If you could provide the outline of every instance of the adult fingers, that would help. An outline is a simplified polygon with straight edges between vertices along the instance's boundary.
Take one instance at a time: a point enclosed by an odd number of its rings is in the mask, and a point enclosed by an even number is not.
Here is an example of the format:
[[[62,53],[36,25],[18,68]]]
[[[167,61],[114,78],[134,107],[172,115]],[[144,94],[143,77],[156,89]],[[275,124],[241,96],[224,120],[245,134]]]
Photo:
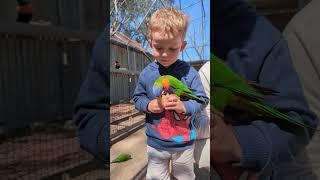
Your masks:
[[[210,125],[212,128],[216,128],[218,125],[219,127],[222,122],[223,124],[223,113],[222,115],[217,113],[215,113],[211,114],[212,119],[211,117],[210,119]]]
[[[224,114],[221,112],[217,110],[212,106],[210,108],[212,114],[215,114],[221,117],[224,117]]]
[[[211,116],[210,121],[210,126],[212,129],[216,126],[217,122],[216,123],[218,116],[215,114],[211,114],[210,118]]]

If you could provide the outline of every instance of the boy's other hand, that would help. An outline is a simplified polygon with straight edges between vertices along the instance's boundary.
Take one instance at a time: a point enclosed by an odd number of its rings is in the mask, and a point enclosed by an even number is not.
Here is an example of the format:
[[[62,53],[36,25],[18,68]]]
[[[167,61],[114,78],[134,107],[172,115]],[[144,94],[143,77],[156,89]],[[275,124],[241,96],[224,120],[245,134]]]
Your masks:
[[[165,110],[173,110],[177,112],[175,113],[184,113],[186,112],[185,107],[183,103],[180,99],[180,97],[179,97],[174,94],[168,94],[163,96],[162,97],[162,104]]]
[[[151,100],[148,105],[147,108],[148,111],[154,113],[159,113],[163,112],[163,107],[160,105],[158,100],[156,99],[152,100]]]

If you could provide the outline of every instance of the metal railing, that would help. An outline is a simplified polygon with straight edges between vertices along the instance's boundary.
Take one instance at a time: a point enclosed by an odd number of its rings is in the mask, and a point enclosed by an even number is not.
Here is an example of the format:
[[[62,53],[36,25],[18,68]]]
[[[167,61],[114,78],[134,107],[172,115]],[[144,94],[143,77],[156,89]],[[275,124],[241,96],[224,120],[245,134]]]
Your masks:
[[[117,105],[112,105],[110,109],[110,133],[111,145],[127,137],[134,132],[141,128],[145,125],[145,115],[137,110],[135,108],[133,103],[131,102],[123,102],[125,103],[115,104]]]

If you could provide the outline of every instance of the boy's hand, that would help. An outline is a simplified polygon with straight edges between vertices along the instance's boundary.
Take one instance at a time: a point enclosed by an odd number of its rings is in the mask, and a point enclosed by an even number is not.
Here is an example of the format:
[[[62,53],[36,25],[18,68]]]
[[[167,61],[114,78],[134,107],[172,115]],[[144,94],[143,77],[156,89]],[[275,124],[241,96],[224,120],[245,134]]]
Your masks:
[[[148,105],[147,108],[148,111],[154,113],[159,113],[163,112],[163,107],[160,105],[158,100],[156,99],[152,100],[151,100]]]
[[[185,107],[183,103],[178,96],[177,96],[173,94],[170,94],[162,96],[162,104],[165,110],[173,110],[177,112],[175,113],[182,113],[186,112]]]

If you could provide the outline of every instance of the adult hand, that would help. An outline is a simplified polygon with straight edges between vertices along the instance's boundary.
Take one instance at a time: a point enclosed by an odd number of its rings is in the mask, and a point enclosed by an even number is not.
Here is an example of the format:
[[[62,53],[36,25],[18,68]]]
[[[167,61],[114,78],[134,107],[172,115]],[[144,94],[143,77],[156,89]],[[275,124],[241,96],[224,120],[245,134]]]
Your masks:
[[[240,161],[241,148],[235,136],[231,125],[227,125],[224,120],[224,115],[220,112],[216,111],[212,106],[211,108],[212,110],[210,126],[211,126],[210,134],[211,136],[211,152],[213,160],[214,161],[218,163],[225,163],[233,161]]]
[[[230,125],[227,125],[225,122],[224,114],[218,111],[211,107],[211,119],[210,123],[211,129],[210,127],[211,139],[211,162],[212,166],[220,176],[222,179],[229,180],[236,180],[240,177],[243,172],[241,168],[233,167],[230,161],[240,161],[240,146],[234,135],[233,131]]]

